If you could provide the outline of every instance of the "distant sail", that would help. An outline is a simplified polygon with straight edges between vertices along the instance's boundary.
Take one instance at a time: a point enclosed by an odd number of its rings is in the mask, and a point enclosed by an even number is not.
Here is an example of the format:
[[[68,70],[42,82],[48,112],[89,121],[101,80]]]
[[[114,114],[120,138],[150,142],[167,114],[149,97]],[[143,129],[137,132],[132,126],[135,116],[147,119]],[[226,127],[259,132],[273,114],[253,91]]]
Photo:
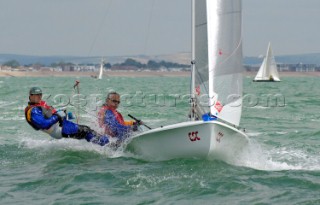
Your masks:
[[[99,73],[98,79],[102,79],[103,75],[103,73],[104,61],[102,58],[101,63]]]
[[[277,70],[277,65],[275,61],[271,47],[271,43],[269,43],[266,57],[264,59],[256,76],[254,80],[255,81],[259,82],[260,81],[264,82],[269,81],[280,81],[279,74]]]

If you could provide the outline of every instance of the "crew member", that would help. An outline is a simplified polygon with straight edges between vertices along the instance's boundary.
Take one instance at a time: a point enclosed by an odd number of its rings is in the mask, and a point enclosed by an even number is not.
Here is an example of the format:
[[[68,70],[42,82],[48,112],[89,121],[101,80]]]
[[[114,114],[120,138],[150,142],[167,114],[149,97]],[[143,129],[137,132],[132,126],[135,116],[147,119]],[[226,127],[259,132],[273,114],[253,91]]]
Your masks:
[[[90,142],[103,146],[109,142],[108,137],[100,135],[93,130],[89,127],[84,125],[80,125],[72,122],[66,119],[66,115],[64,111],[58,111],[51,106],[49,106],[46,102],[42,100],[42,92],[41,88],[37,87],[32,87],[29,92],[29,100],[28,105],[25,109],[25,116],[28,123],[36,130],[40,130],[48,134],[52,137],[58,139],[64,138],[85,139]]]
[[[105,130],[105,134],[112,137],[116,137],[118,141],[123,141],[131,135],[132,131],[136,131],[138,129],[138,125],[142,125],[144,123],[141,121],[138,122],[134,121],[125,121],[121,113],[117,111],[117,109],[120,103],[120,95],[116,92],[111,92],[107,94],[106,102],[101,108],[98,114],[99,124],[101,128],[102,126]]]

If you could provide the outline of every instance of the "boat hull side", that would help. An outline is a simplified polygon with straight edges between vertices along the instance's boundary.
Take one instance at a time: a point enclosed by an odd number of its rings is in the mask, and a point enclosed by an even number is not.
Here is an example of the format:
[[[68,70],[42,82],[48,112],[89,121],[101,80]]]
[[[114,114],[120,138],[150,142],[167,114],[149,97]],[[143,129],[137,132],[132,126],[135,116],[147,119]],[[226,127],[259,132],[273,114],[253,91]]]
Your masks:
[[[206,158],[209,156],[215,155],[219,156],[220,151],[224,151],[234,141],[239,144],[239,141],[245,143],[249,140],[248,139],[245,134],[238,130],[221,122],[215,121],[205,122],[198,121],[194,122],[186,122],[155,129],[133,137],[128,143],[126,149],[131,152],[140,156],[145,159],[156,160],[165,160],[177,158]]]

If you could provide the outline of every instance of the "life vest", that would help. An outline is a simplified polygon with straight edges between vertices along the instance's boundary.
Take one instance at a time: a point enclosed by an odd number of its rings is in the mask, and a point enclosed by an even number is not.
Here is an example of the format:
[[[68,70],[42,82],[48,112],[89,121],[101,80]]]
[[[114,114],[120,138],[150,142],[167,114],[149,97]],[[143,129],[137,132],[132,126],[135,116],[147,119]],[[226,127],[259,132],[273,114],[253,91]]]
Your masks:
[[[127,126],[132,126],[134,122],[135,121],[124,121],[124,119],[121,113],[120,113],[116,110],[109,107],[105,104],[103,104],[103,105],[99,111],[98,114],[98,120],[99,126],[105,128],[105,133],[113,137],[115,136],[109,128],[108,128],[104,122],[105,118],[105,114],[107,111],[108,110],[112,111],[112,112],[114,115],[119,124]]]
[[[40,129],[36,127],[32,121],[31,113],[32,109],[32,108],[36,107],[40,107],[42,110],[43,115],[45,118],[49,118],[53,115],[52,114],[56,113],[56,110],[52,107],[48,105],[47,104],[45,101],[40,101],[40,103],[31,104],[29,101],[27,108],[26,106],[25,111],[25,116],[26,120],[30,126],[32,126],[35,130],[39,130]]]

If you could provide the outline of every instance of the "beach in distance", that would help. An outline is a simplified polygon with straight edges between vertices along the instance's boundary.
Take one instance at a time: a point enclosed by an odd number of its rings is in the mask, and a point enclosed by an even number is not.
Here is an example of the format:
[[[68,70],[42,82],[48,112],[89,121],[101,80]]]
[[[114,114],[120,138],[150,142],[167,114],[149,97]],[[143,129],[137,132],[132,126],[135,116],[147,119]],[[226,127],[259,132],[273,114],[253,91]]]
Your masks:
[[[36,71],[32,72],[28,71],[0,71],[0,77],[51,77],[49,76],[56,77],[96,77],[98,73],[94,72],[89,72],[65,71],[61,72],[53,71]],[[126,71],[120,70],[118,71],[108,71],[103,75],[106,77],[110,76],[111,77],[168,77],[186,77],[190,76],[190,71]],[[280,77],[305,77],[307,76],[320,77],[320,72],[279,72]],[[254,77],[256,74],[256,72],[250,72],[244,71],[242,76],[250,76]]]

